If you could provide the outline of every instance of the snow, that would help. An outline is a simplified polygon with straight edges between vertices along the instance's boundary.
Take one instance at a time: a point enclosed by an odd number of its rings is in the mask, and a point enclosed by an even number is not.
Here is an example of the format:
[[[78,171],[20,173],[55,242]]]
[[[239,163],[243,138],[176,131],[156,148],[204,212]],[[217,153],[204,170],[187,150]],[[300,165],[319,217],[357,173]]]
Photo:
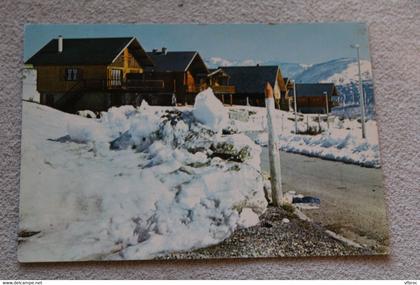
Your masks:
[[[81,143],[86,143],[86,142],[99,140],[102,141],[106,140],[105,130],[103,128],[99,123],[93,120],[87,120],[84,118],[79,117],[75,117],[67,120],[67,133],[73,141]]]
[[[216,98],[211,88],[207,88],[207,89],[201,92],[196,96],[194,106],[193,113],[196,119],[200,122],[208,127],[214,131],[219,132],[226,126],[226,122],[228,118],[228,112],[224,107],[221,101]]]
[[[198,94],[194,107],[168,107],[150,106],[144,101],[140,107],[124,106],[111,108],[97,119],[83,117],[91,112],[85,109],[78,115],[72,115],[35,103],[23,102],[23,118],[21,178],[20,230],[41,232],[19,243],[18,254],[19,261],[58,261],[110,259],[149,259],[169,252],[199,248],[219,243],[230,236],[237,228],[256,225],[267,206],[264,190],[268,184],[261,171],[260,160],[261,147],[267,144],[266,108],[243,106],[224,107],[214,96],[210,88]],[[367,138],[362,140],[360,123],[355,119],[330,115],[329,130],[324,115],[319,124],[316,115],[299,115],[298,130],[304,132],[308,126],[321,132],[315,135],[294,134],[294,113],[274,110],[274,124],[283,150],[372,167],[380,167],[376,121],[366,121]]]
[[[327,78],[320,81],[320,82],[340,84],[348,84],[352,82],[358,82],[358,63],[356,62],[352,62],[348,64],[346,68],[332,75]],[[366,60],[362,60],[360,61],[362,80],[370,80],[372,79],[371,70],[371,65],[370,61]]]
[[[327,159],[356,164],[368,167],[380,167],[380,161],[378,141],[378,133],[376,121],[370,120],[366,122],[367,138],[363,139],[361,136],[361,125],[357,119],[342,118],[334,115],[329,115],[330,127],[329,131],[328,129],[325,115],[321,115],[321,133],[314,135],[294,134],[294,116],[293,112],[288,112],[275,110],[274,124],[279,135],[280,148],[285,151],[319,157]],[[243,122],[236,120],[230,120],[230,124],[232,128],[239,132],[246,132],[258,144],[262,146],[266,146],[268,141],[268,136],[266,132],[266,109],[255,107],[238,107],[233,107],[238,113],[238,110],[246,110],[252,113],[249,118],[249,122]],[[298,131],[305,132],[307,128],[306,121],[310,127],[319,130],[318,118],[317,114],[300,115],[298,121]]]
[[[87,118],[96,118],[96,114],[92,111],[88,110],[79,110],[81,111],[77,111],[77,114],[80,116]]]
[[[257,225],[259,222],[260,221],[258,216],[252,209],[248,208],[244,208],[241,213],[239,218],[238,225],[241,227],[246,228]]]
[[[215,132],[195,120],[191,110],[187,108],[156,107],[144,105],[136,109],[129,107],[112,108],[98,119],[93,119],[67,114],[39,104],[23,102],[23,128],[20,221],[20,230],[42,232],[19,243],[18,256],[20,261],[58,261],[110,259],[149,259],[168,252],[198,248],[219,243],[231,235],[236,228],[255,224],[256,218],[264,212],[267,206],[263,189],[264,181],[259,164],[260,147],[243,134],[215,136]],[[242,163],[212,156],[211,146],[220,143],[231,145],[236,150],[247,153]],[[109,142],[126,136],[129,147],[111,151]],[[143,145],[143,137],[149,142]],[[142,149],[136,146],[142,143]]]
[[[26,100],[36,102],[40,102],[40,95],[38,91],[37,93],[36,86],[36,75],[37,73],[35,69],[31,68],[26,68],[26,66],[23,70],[23,78],[22,82],[23,84],[22,88],[23,94],[23,99]]]

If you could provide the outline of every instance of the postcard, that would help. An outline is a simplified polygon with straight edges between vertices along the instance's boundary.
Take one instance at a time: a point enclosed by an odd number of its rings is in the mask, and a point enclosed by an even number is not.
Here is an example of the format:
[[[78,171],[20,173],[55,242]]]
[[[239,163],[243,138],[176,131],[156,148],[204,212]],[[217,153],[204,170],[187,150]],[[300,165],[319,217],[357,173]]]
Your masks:
[[[389,253],[389,240],[379,147],[367,26],[362,23],[314,23],[310,24],[224,24],[220,25],[170,24],[83,25],[79,24],[33,24],[25,26],[23,79],[20,202],[18,241],[18,258],[20,262],[52,262],[97,260],[200,259],[370,255],[384,255]]]

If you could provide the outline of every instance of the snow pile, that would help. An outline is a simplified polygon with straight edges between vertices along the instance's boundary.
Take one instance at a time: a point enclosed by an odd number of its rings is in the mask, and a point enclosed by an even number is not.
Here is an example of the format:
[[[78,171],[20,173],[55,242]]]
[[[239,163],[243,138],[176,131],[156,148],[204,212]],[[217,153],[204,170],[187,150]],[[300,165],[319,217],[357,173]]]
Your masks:
[[[224,107],[221,101],[216,98],[211,88],[209,88],[196,95],[193,113],[197,120],[209,128],[216,132],[220,131],[224,127],[226,126],[228,115],[227,111]]]
[[[70,119],[67,119],[67,134],[69,135],[70,139],[76,142],[80,143],[84,143],[92,141],[105,141],[107,138],[105,130],[99,123],[93,120],[88,119],[75,116]]]
[[[96,114],[92,111],[88,110],[79,110],[81,111],[77,111],[77,115],[87,118],[96,118]]]
[[[238,224],[240,227],[247,228],[255,225],[259,223],[259,218],[257,214],[249,208],[244,208],[239,218]]]
[[[41,233],[27,239],[19,245],[19,261],[35,261],[111,259],[146,259],[177,250],[188,250],[219,243],[231,235],[236,228],[255,225],[267,206],[263,190],[264,182],[259,163],[260,147],[243,134],[216,136],[214,131],[203,127],[189,110],[181,111],[171,108],[144,106],[134,110],[130,108],[115,108],[98,120],[63,113],[47,107],[24,102],[24,117],[23,130],[20,229],[28,231],[41,231]],[[117,151],[110,149],[109,142],[118,140],[115,144],[126,145]],[[95,151],[95,142],[101,142],[100,152]],[[71,140],[57,140],[68,136]]]
[[[105,125],[105,127],[110,131],[110,136],[115,138],[128,129],[130,122],[129,118],[136,113],[136,109],[132,106],[122,106],[118,107],[112,107],[106,112],[102,112],[100,122]]]
[[[138,146],[149,145],[151,142],[151,134],[157,130],[159,126],[160,121],[158,116],[154,114],[148,114],[140,113],[133,117],[130,123],[129,132],[134,144]]]

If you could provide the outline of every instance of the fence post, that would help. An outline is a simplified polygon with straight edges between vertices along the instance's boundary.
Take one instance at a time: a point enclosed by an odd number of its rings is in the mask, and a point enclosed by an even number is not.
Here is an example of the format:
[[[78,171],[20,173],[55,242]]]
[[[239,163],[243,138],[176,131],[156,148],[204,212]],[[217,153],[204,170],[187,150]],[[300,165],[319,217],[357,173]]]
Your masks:
[[[321,132],[321,126],[320,119],[320,115],[318,112],[318,120],[319,132]]]
[[[281,129],[283,133],[284,130],[284,115],[282,112],[282,126]]]
[[[309,130],[309,116],[307,113],[306,118],[307,132],[308,134]]]
[[[271,182],[272,200],[274,206],[281,206],[283,203],[283,198],[281,177],[280,153],[279,148],[278,137],[273,124],[275,105],[272,86],[267,82],[265,88],[265,102],[267,110],[268,143],[269,157]]]

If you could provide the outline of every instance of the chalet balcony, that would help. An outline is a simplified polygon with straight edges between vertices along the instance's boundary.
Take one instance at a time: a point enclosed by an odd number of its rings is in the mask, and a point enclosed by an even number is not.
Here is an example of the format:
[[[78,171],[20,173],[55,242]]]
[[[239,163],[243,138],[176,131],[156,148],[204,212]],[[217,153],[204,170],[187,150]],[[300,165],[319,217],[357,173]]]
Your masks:
[[[97,80],[93,79],[87,80],[82,80],[77,83],[74,87],[75,90],[94,91],[116,90],[139,91],[160,91],[164,90],[164,80],[154,80],[132,79],[123,80],[115,79],[110,79],[106,80],[100,79]]]
[[[209,86],[215,94],[234,94],[236,91],[235,86],[231,85],[213,85]],[[187,86],[187,92],[190,93],[198,93],[206,88],[205,86],[195,85],[191,85]]]

